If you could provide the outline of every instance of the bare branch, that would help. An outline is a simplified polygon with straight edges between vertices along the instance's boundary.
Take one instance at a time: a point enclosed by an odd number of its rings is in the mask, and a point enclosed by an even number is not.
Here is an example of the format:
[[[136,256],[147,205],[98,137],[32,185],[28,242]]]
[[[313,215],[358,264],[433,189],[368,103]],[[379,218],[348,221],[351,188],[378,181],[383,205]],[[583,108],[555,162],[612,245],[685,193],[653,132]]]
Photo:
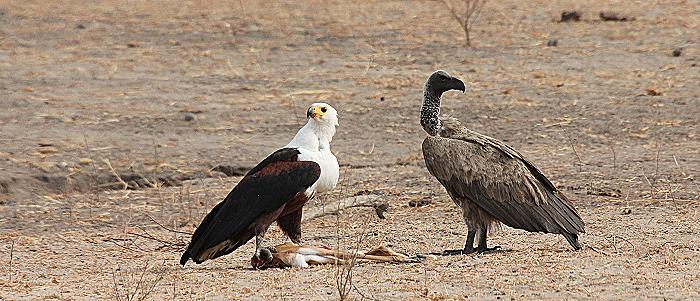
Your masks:
[[[465,42],[467,47],[471,47],[470,31],[472,27],[476,22],[481,12],[487,1],[488,0],[462,0],[462,5],[454,4],[453,0],[441,0],[441,2],[446,8],[454,19],[458,22],[464,33],[466,41]]]
[[[112,166],[109,160],[110,159],[104,159],[103,161],[107,166],[113,174],[117,180],[123,187],[124,190],[128,189],[129,186],[128,185],[120,176]]]
[[[169,228],[163,225],[157,221],[151,216],[147,214],[145,215],[153,222],[162,228],[170,232],[188,235],[193,235],[193,233],[184,231],[181,231]]]
[[[308,221],[317,218],[338,213],[338,212],[348,208],[357,207],[373,207],[375,210],[379,218],[384,218],[384,214],[388,208],[388,202],[377,195],[362,195],[353,197],[345,198],[320,208],[311,209],[309,212],[304,213],[303,221]]]
[[[9,267],[9,274],[8,272],[9,281],[7,282],[11,282],[12,278],[12,271],[13,257],[15,241],[13,239],[11,242],[10,252]]]

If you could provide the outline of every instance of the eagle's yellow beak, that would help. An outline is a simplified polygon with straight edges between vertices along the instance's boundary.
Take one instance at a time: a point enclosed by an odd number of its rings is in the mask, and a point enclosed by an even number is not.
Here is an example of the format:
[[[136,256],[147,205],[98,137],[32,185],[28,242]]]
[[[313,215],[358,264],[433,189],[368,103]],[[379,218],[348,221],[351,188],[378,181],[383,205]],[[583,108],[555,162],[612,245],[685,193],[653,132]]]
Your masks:
[[[321,117],[325,114],[319,106],[311,106],[307,111],[307,118],[314,118]]]

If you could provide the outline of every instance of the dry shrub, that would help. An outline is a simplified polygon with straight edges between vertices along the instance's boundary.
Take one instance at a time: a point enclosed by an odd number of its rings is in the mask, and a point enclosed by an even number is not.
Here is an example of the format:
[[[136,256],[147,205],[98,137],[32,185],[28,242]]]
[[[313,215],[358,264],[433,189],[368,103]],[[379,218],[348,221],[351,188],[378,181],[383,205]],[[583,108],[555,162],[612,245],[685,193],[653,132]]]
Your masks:
[[[475,24],[481,12],[487,1],[485,0],[441,0],[452,16],[460,25],[465,35],[466,45],[467,47],[471,47],[471,39],[470,34],[473,24]]]

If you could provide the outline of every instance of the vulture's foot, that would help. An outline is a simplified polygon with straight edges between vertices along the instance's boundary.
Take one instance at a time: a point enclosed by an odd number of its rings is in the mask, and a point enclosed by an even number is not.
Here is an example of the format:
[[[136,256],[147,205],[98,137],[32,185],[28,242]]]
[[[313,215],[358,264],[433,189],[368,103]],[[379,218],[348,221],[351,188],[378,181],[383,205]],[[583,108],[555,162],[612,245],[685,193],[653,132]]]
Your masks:
[[[476,251],[480,254],[485,254],[495,252],[497,252],[501,250],[501,247],[499,246],[494,246],[494,247],[487,248],[489,247],[477,248]]]
[[[474,253],[476,251],[473,249],[469,250],[465,249],[460,249],[456,250],[445,250],[441,253],[435,253],[432,255],[451,256],[466,255]]]

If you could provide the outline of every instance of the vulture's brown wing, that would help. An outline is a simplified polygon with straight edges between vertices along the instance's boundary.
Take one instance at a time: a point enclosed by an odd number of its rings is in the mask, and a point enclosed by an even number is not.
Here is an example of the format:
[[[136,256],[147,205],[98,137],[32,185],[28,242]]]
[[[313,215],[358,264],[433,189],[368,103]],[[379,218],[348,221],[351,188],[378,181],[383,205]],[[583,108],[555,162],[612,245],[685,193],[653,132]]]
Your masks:
[[[430,137],[425,139],[422,147],[428,171],[439,180],[451,194],[471,201],[496,219],[511,227],[537,232],[564,234],[575,248],[581,247],[574,244],[570,238],[574,238],[577,233],[584,232],[584,223],[568,199],[556,189],[542,173],[529,162],[524,160],[514,149],[495,139],[477,134],[452,138]]]

